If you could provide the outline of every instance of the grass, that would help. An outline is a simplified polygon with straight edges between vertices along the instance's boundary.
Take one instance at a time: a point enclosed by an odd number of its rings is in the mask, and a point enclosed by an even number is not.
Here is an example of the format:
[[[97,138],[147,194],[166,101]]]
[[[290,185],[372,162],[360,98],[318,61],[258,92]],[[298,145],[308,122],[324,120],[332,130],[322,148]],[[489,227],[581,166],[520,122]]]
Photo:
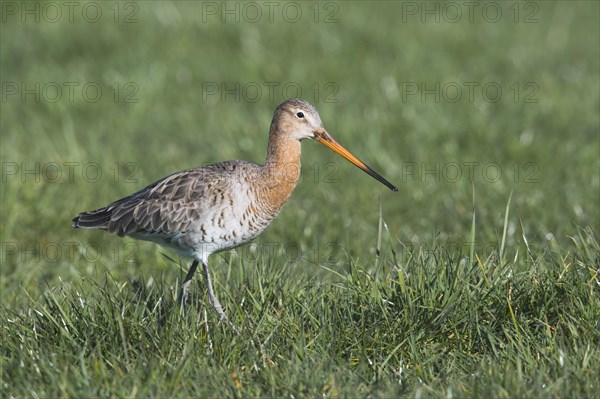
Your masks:
[[[0,120],[2,160],[0,306],[1,397],[394,397],[594,397],[600,385],[600,243],[599,110],[600,76],[598,2],[529,2],[499,5],[503,12],[501,20],[422,21],[404,8],[412,3],[322,3],[318,17],[308,3],[299,3],[305,17],[293,24],[276,13],[273,21],[222,21],[194,2],[119,3],[119,15],[106,3],[100,3],[104,18],[92,24],[76,13],[73,22],[24,19],[4,7],[1,36],[2,116]],[[401,188],[394,194],[319,145],[304,142],[302,179],[286,208],[255,243],[210,258],[218,297],[242,332],[238,338],[211,312],[200,273],[195,279],[188,307],[178,307],[175,293],[190,263],[157,246],[96,232],[71,230],[70,219],[78,212],[103,205],[174,171],[230,158],[263,162],[270,114],[286,93],[264,91],[268,82],[301,88],[303,97],[316,105],[327,128],[341,143]],[[469,100],[465,82],[502,88],[502,96],[493,103],[479,91]],[[78,89],[68,98],[64,82],[102,87],[102,94],[95,103]],[[458,86],[464,90],[461,99],[453,102],[450,90]],[[54,83],[63,88],[63,96],[53,101]],[[423,92],[440,84],[439,98]],[[262,95],[255,99],[249,89],[263,87]],[[133,11],[137,22],[127,24],[124,17]],[[336,21],[325,23],[325,15],[334,10]],[[220,95],[237,85],[241,93]],[[532,10],[537,22],[524,21]]]

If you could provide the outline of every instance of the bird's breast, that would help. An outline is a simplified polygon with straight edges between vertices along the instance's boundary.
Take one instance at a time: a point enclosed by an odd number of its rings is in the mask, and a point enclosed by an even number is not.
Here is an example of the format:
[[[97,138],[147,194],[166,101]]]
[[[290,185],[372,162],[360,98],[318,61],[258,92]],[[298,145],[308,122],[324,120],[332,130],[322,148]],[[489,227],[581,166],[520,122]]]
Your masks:
[[[201,217],[192,223],[188,231],[173,238],[177,241],[176,246],[197,248],[204,252],[215,253],[233,248],[248,242],[260,235],[277,215],[282,208],[268,202],[264,196],[260,196],[255,187],[248,187],[243,184],[239,184],[224,192],[218,201],[210,201],[200,213]]]

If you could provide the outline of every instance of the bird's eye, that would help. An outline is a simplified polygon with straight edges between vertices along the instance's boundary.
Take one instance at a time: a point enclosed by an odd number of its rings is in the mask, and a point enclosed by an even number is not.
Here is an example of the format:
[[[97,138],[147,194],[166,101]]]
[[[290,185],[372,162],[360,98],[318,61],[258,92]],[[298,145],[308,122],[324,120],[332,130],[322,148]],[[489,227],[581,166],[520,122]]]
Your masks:
[[[303,112],[297,112],[296,115],[298,118],[304,118],[304,116]]]

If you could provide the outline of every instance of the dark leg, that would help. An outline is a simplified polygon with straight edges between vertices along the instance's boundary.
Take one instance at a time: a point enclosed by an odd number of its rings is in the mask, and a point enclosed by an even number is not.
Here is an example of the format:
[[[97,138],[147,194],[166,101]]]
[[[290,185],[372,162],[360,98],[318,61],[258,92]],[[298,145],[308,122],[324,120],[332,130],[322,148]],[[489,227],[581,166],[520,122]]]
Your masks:
[[[209,299],[210,303],[215,310],[218,314],[221,321],[226,321],[234,333],[239,336],[239,333],[232,322],[230,322],[224,312],[220,303],[216,297],[213,288],[209,270],[208,264],[203,262],[203,269],[205,277],[208,290]]]
[[[181,287],[180,298],[180,303],[184,303],[187,299],[188,293],[190,288],[191,280],[197,268],[199,262],[198,260],[194,260],[191,265],[189,270],[183,282]]]

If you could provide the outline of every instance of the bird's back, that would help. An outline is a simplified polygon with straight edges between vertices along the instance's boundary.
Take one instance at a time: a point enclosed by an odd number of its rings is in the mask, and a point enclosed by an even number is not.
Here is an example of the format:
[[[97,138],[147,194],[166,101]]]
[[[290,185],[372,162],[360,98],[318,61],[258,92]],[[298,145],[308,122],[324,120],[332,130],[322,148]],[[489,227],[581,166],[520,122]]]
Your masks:
[[[73,219],[74,227],[102,229],[114,234],[152,241],[175,248],[184,256],[197,257],[197,252],[212,253],[238,246],[252,239],[261,233],[278,213],[279,209],[272,209],[261,201],[259,181],[263,178],[264,167],[253,163],[242,161],[227,161],[174,173],[133,194],[113,202],[105,207],[92,211],[81,213]]]

